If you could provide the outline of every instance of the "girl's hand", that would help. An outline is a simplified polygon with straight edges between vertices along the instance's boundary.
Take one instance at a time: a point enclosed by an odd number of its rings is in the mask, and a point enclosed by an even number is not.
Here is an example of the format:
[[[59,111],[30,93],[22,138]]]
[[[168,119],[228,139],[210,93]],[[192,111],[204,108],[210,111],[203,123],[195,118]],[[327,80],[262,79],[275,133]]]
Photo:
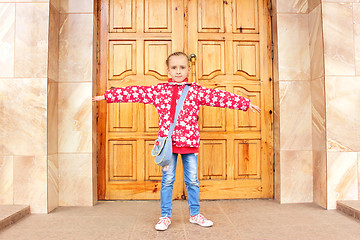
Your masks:
[[[249,108],[253,111],[251,112],[256,112],[253,110],[255,110],[260,113],[261,109],[257,106],[250,103],[250,104]]]
[[[92,98],[92,101],[98,101],[105,100],[105,99],[104,95],[99,95],[101,96],[96,96]]]

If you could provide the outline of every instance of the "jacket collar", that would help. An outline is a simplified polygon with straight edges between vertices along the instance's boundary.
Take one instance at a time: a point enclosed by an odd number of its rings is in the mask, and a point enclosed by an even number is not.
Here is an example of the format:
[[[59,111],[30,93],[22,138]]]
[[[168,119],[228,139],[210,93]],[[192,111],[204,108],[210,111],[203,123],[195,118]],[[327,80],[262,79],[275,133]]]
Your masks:
[[[182,82],[178,83],[180,82],[174,82],[171,77],[170,79],[169,77],[168,82],[170,85],[183,85],[190,84],[188,82],[188,78],[185,78]]]

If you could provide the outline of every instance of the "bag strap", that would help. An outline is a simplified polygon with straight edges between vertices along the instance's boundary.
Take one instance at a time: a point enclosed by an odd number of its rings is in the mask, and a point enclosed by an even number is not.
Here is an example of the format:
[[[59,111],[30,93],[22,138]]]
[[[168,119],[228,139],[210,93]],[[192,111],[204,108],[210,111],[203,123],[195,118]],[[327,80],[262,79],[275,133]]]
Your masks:
[[[174,118],[174,122],[172,123],[171,123],[168,135],[169,139],[170,138],[172,134],[174,129],[177,122],[178,116],[181,110],[185,100],[190,87],[190,85],[186,84],[182,93],[177,104]]]

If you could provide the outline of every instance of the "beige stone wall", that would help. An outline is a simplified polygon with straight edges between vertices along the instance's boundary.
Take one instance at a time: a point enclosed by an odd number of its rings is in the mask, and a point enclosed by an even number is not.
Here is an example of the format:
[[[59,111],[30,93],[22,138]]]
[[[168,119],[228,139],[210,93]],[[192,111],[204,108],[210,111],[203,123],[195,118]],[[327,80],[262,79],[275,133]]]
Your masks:
[[[289,1],[277,0],[274,22],[275,58],[274,62],[275,84],[274,88],[275,120],[275,159],[276,166],[275,179],[276,193],[275,197],[280,203],[313,201],[324,208],[335,209],[337,200],[357,200],[359,196],[359,151],[360,127],[357,120],[360,116],[360,100],[358,92],[360,85],[359,79],[360,37],[359,19],[360,15],[358,1],[315,0]],[[298,196],[295,192],[303,194]]]
[[[47,120],[48,108],[47,103],[48,93],[48,49],[49,27],[49,1],[36,2],[32,1],[0,1],[0,8],[0,117],[0,204],[16,204],[31,205],[31,212],[47,212]]]
[[[47,166],[48,180],[47,185],[48,193],[47,198],[48,204],[47,209],[49,213],[59,205],[59,185],[58,162],[58,103],[59,59],[59,17],[60,1],[50,0],[49,11],[49,43],[48,52],[49,50],[48,59],[48,92],[47,90],[48,98],[47,130],[48,136],[48,148],[47,146],[48,153]]]
[[[323,37],[322,24],[322,9],[320,1],[312,1],[311,6],[309,3],[309,34],[310,40],[309,44],[310,48],[311,90],[312,122],[312,132],[313,154],[313,180],[313,194],[314,202],[323,207],[326,208],[327,204],[326,176],[327,172],[326,165],[326,154],[325,141],[326,137],[325,126],[325,118],[326,108],[325,104],[324,59]]]
[[[93,152],[92,95],[94,78],[96,73],[95,46],[96,21],[93,1],[59,0],[45,1],[0,1],[0,66],[0,107],[1,111],[0,126],[0,204],[19,204],[30,205],[32,213],[46,213],[59,206],[92,205],[97,201],[96,186],[96,164]]]
[[[313,202],[313,179],[311,105],[311,73],[309,47],[309,10],[307,1],[295,1],[279,0],[273,3],[273,34],[275,58],[274,59],[274,99],[275,159],[275,199],[281,203],[308,202]]]
[[[58,107],[58,161],[59,183],[59,206],[88,206],[93,205],[96,200],[96,184],[93,183],[96,179],[96,168],[93,162],[92,131],[92,107],[91,96],[92,98],[93,81],[95,84],[95,76],[96,62],[94,52],[96,45],[96,40],[93,33],[96,32],[96,18],[94,14],[94,1],[88,0],[69,0],[60,2],[59,58],[59,76]]]
[[[359,93],[360,85],[360,11],[360,5],[359,1],[333,1],[326,0],[322,1],[324,46],[325,83],[326,107],[326,140],[327,162],[327,208],[332,209],[336,207],[336,200],[357,200],[359,197],[359,170],[358,170],[360,146],[360,97]]]

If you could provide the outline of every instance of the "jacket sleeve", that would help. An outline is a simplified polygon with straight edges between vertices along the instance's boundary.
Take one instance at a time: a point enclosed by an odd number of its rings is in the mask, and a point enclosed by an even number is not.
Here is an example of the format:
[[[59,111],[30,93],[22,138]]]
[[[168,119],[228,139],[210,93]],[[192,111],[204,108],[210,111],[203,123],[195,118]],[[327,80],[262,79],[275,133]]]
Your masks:
[[[126,87],[120,88],[115,88],[105,91],[105,95],[104,93],[105,98],[108,103],[115,103],[132,102],[136,102],[148,104],[153,104],[155,100],[155,87],[157,86],[130,86]]]
[[[247,111],[250,105],[250,99],[231,93],[226,91],[214,89],[211,89],[199,86],[198,98],[201,105],[219,107],[234,109],[239,110]]]

